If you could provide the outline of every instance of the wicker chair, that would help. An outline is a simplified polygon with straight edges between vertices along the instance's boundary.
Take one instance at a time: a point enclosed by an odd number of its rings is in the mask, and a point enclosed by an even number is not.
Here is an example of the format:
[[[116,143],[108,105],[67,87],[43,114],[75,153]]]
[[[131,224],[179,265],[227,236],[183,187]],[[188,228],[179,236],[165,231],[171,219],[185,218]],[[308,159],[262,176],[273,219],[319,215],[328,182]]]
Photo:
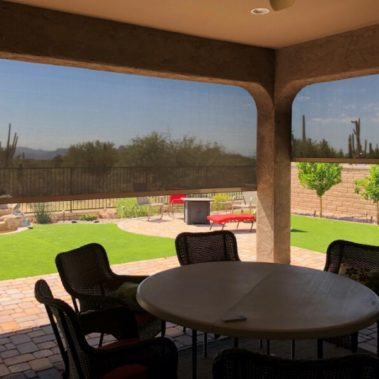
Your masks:
[[[235,235],[229,231],[215,231],[211,232],[195,233],[186,232],[180,233],[176,238],[175,243],[177,256],[180,263],[182,265],[220,261],[239,261],[238,250]],[[207,356],[207,333],[204,333],[204,356]],[[196,331],[193,331],[192,338],[196,338]],[[239,343],[235,338],[235,346]]]
[[[111,270],[105,249],[99,244],[95,243],[91,243],[70,251],[59,253],[56,258],[56,265],[64,287],[71,296],[73,303],[76,312],[84,312],[90,310],[96,310],[109,308],[117,306],[129,306],[120,298],[115,296],[116,291],[126,282],[139,283],[147,277],[142,276],[117,275]],[[140,337],[145,338],[153,337],[161,331],[163,336],[165,331],[165,327],[163,323],[155,317],[142,310],[135,310],[134,314],[136,318],[140,333]]]
[[[138,341],[138,331],[133,314],[124,307],[115,308],[99,311],[95,311],[80,315],[74,312],[72,308],[62,301],[54,298],[47,283],[43,280],[38,280],[35,285],[35,297],[40,303],[44,304],[61,353],[65,364],[65,371],[62,377],[75,378],[88,378],[92,379],[101,378],[140,378],[177,378],[177,350],[173,342],[165,338],[158,338],[142,341]],[[92,347],[87,343],[85,335],[93,332],[106,332],[114,335],[119,340],[97,349]]]
[[[223,352],[214,360],[213,369],[213,379],[302,379],[317,379],[321,378],[336,379],[373,379],[379,377],[379,360],[368,355],[351,355],[339,358],[335,358],[322,360],[302,361],[298,360],[286,360],[270,356],[257,354],[250,351],[239,349],[231,349]]]
[[[177,257],[181,265],[219,261],[239,261],[238,250],[235,235],[229,231],[213,231],[215,232],[193,233],[185,232],[178,235],[175,241]]]
[[[356,280],[367,286],[379,295],[379,246],[366,245],[343,240],[335,240],[328,247],[325,267],[323,271],[333,272],[333,273],[346,275],[352,279]],[[352,336],[352,350],[355,351],[357,350],[358,337],[357,333]],[[377,354],[379,357],[379,319],[377,325]],[[339,341],[335,339],[330,340],[334,342],[338,342],[346,347],[347,338],[341,338]],[[370,273],[374,274],[370,278]],[[319,340],[319,346],[321,343]]]

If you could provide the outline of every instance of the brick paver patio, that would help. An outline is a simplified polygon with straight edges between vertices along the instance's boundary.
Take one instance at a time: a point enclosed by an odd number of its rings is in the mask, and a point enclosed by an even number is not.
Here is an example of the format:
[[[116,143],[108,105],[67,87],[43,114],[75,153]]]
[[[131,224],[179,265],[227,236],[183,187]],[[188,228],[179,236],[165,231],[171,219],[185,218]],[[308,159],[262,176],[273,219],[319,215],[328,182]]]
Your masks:
[[[52,274],[12,280],[0,281],[0,377],[25,378],[53,378],[60,377],[59,371],[62,367],[61,357],[55,343],[44,308],[35,301],[33,291],[35,281],[42,277],[49,283],[55,296],[70,302],[70,298],[63,288],[57,274]],[[185,225],[182,218],[172,218],[165,216],[162,220],[153,219],[147,222],[146,218],[121,220],[118,224],[121,229],[136,233],[162,236],[174,238],[179,233],[183,231],[208,231],[209,227],[205,225]],[[178,262],[176,257],[163,258],[122,264],[112,266],[113,270],[118,273],[150,275],[166,269],[178,266]],[[233,230],[236,234],[240,256],[243,261],[255,261],[256,231],[249,232],[250,226],[241,224],[239,230],[234,229],[236,224],[229,224],[226,229]],[[326,255],[294,247],[291,250],[291,264],[319,269],[323,269]],[[371,327],[360,333],[360,347],[372,352],[376,352],[376,327]],[[167,335],[173,338],[180,349],[190,345],[190,337],[183,334],[181,328],[170,324],[167,331]]]

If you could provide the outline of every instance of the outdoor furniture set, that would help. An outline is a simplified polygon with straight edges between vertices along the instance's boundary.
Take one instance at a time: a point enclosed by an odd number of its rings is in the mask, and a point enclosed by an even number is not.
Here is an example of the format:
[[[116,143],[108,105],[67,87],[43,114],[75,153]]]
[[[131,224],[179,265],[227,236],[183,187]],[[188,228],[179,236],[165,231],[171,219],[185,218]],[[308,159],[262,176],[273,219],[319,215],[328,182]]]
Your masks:
[[[165,211],[165,210],[174,217],[174,211],[176,207],[180,206],[184,207],[184,200],[182,199],[187,196],[184,194],[178,194],[174,195],[168,195],[168,205],[160,197],[159,201],[151,201],[151,198],[146,196],[142,197],[137,197],[137,204],[141,206],[145,206],[147,210],[148,222],[154,214],[158,214],[161,220]],[[157,209],[157,212],[154,210]]]
[[[188,197],[184,194],[168,195],[168,206],[162,201],[154,202],[148,197],[137,197],[137,203],[141,206],[146,206],[148,217],[148,222],[155,213],[154,209],[158,209],[158,216],[162,219],[165,210],[174,217],[174,210],[176,206],[180,205],[184,206],[184,220],[187,225],[196,224],[210,224],[210,231],[214,225],[222,225],[222,231],[228,222],[237,222],[237,230],[241,221],[251,223],[250,231],[252,231],[254,223],[256,220],[255,210],[256,192],[249,192],[243,192],[243,200],[231,201],[226,203],[231,206],[231,213],[211,214],[211,209],[210,205],[213,200],[202,196],[197,198],[192,197]],[[241,213],[234,213],[236,209],[241,209]],[[250,213],[244,213],[244,210],[248,210]]]
[[[345,241],[335,241],[328,247],[325,271],[278,264],[240,261],[234,234],[228,231],[202,233],[182,233],[177,236],[175,244],[180,267],[165,271],[149,277],[116,275],[112,271],[104,248],[97,244],[89,244],[77,249],[59,254],[55,260],[65,289],[72,297],[74,310],[61,300],[54,299],[46,282],[40,279],[35,286],[35,297],[45,305],[65,366],[65,377],[94,378],[177,378],[177,357],[176,346],[164,336],[165,324],[161,320],[170,321],[192,329],[192,377],[197,378],[197,330],[234,337],[234,347],[238,346],[238,337],[265,339],[317,339],[319,359],[322,355],[322,340],[336,336],[353,335],[353,351],[357,351],[357,331],[379,320],[378,280],[379,270],[379,248]],[[308,378],[311,372],[318,377],[324,373],[333,378],[378,378],[378,359],[357,356],[309,362],[289,361],[265,357],[238,349],[221,354],[214,362],[213,379],[248,379],[255,372],[258,378]],[[116,341],[104,347],[102,337],[97,348],[89,346],[84,336],[92,332],[112,334]],[[153,338],[160,331],[163,337]]]
[[[226,263],[227,257],[221,254],[213,260],[208,257],[202,257],[202,251],[207,249],[187,242],[191,237],[191,232],[178,236],[177,251],[180,263],[184,265],[150,277],[140,284],[137,294],[138,300],[143,307],[156,316],[192,329],[193,357],[193,378],[197,378],[196,345],[196,330],[235,337],[294,340],[299,339],[318,339],[318,357],[322,359],[322,340],[330,337],[348,335],[357,335],[358,331],[379,320],[379,300],[375,292],[348,277],[345,272],[337,271],[338,276],[331,272],[278,264],[268,263],[241,262],[237,260]],[[190,249],[197,259],[193,261],[180,252],[180,246]],[[341,249],[339,249],[339,261],[343,262]],[[370,254],[370,252],[362,250],[362,254]],[[277,378],[288,377],[277,374]],[[211,231],[207,237],[213,237]],[[347,373],[349,379],[354,377]],[[365,245],[360,245],[363,250]]]

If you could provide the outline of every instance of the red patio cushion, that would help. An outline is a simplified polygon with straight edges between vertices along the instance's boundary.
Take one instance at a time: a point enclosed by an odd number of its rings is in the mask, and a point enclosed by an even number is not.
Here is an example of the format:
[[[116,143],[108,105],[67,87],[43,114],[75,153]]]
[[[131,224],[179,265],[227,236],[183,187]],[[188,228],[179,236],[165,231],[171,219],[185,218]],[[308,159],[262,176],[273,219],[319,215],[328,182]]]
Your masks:
[[[207,216],[207,219],[217,224],[222,224],[226,222],[234,221],[238,222],[243,221],[256,221],[256,216],[252,214],[242,213],[240,214],[221,214],[211,215]]]

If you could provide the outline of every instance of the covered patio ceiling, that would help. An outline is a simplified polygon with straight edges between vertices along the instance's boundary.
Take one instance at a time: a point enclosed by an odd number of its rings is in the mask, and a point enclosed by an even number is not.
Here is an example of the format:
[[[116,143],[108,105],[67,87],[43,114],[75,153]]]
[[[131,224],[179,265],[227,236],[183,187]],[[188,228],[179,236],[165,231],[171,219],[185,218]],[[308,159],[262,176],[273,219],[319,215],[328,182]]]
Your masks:
[[[257,150],[258,220],[257,229],[257,259],[261,261],[290,262],[290,147],[292,102],[298,91],[306,85],[318,82],[379,73],[379,8],[376,0],[319,0],[297,0],[292,7],[263,16],[252,16],[249,11],[255,7],[270,7],[267,0],[234,0],[220,1],[212,0],[179,2],[175,0],[156,1],[88,0],[25,0],[0,3],[0,58],[83,67],[104,70],[237,85],[245,88],[254,96],[258,115]]]
[[[297,0],[291,7],[278,11],[273,11],[268,0],[216,0],[188,1],[166,0],[155,1],[143,0],[67,0],[63,1],[47,0],[12,0],[11,2],[18,3],[87,16],[99,18],[196,36],[256,46],[275,48],[280,48],[376,24],[379,19],[379,7],[376,0]],[[268,8],[271,12],[264,16],[254,16],[249,12],[254,8]]]

